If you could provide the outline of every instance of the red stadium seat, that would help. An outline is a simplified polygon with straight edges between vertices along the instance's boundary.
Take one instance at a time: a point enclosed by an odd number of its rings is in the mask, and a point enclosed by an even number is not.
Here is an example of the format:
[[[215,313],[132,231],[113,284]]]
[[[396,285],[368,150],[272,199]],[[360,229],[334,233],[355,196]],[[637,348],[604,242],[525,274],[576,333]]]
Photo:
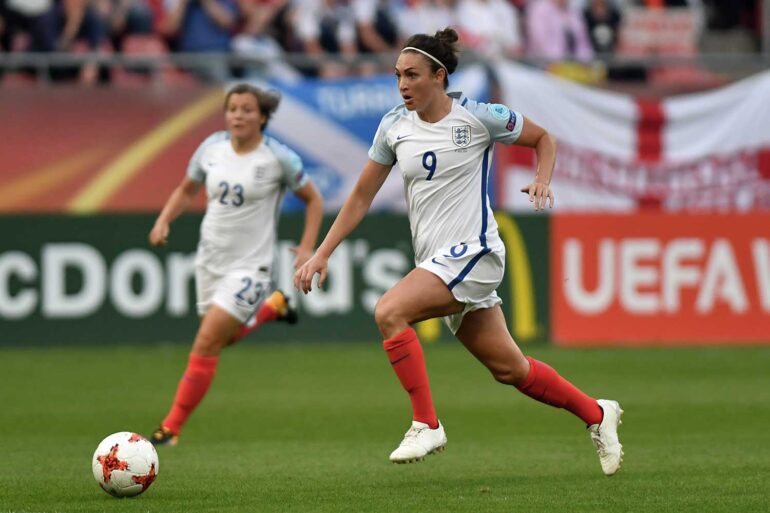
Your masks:
[[[0,85],[4,88],[25,88],[36,84],[37,80],[35,76],[28,73],[20,72],[5,72],[0,79]]]
[[[165,42],[161,37],[153,34],[148,34],[144,35],[128,35],[123,41],[123,47],[122,51],[124,55],[159,56],[168,54],[169,51]]]
[[[11,52],[22,52],[26,51],[29,46],[30,42],[30,38],[28,34],[24,33],[17,33],[13,38],[11,44]]]
[[[138,70],[132,67],[116,66],[112,74],[113,81],[117,86],[134,87],[143,87],[152,82],[157,82],[176,87],[194,85],[198,84],[197,79],[191,75],[178,69],[169,63],[161,63],[157,69],[151,70],[146,69]],[[126,37],[123,42],[123,55],[129,57],[162,57],[170,53],[164,40],[159,36],[152,34],[145,35],[131,35]]]

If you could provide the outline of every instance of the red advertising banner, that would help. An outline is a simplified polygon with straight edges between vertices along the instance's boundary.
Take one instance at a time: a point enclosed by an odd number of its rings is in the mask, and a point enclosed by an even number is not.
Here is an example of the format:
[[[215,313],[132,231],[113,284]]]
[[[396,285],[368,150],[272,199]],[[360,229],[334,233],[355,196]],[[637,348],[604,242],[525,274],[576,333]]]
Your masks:
[[[628,215],[593,214],[556,216],[551,219],[551,293],[552,335],[557,344],[565,346],[594,345],[621,345],[757,343],[770,343],[770,214],[679,215],[675,214],[650,214]]]
[[[42,89],[34,88],[2,90],[0,99],[0,214],[53,212],[87,214],[101,212],[158,212],[183,177],[191,155],[203,139],[222,126],[223,88],[188,87],[179,89],[149,88],[135,89],[54,87]],[[195,199],[194,210],[203,211],[206,198],[201,194]]]

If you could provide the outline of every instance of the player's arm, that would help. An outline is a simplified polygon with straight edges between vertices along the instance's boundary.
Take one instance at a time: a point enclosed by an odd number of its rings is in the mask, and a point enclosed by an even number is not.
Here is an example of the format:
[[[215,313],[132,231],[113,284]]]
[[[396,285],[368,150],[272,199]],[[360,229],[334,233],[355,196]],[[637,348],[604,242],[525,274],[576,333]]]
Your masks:
[[[298,269],[294,278],[294,286],[305,293],[312,290],[311,280],[316,273],[321,274],[318,283],[321,287],[326,280],[328,259],[336,248],[352,231],[361,221],[368,210],[375,196],[385,181],[393,165],[385,165],[370,159],[365,166],[353,190],[346,200],[332,226],[321,244],[311,259]]]
[[[344,204],[328,233],[319,247],[317,253],[327,258],[331,255],[336,248],[360,222],[368,210],[376,194],[380,189],[385,181],[391,169],[392,165],[384,165],[370,159],[365,166],[354,188]]]
[[[317,240],[323,215],[323,199],[318,189],[312,182],[308,181],[305,185],[295,191],[296,196],[305,204],[305,218],[303,235],[298,246],[292,249],[295,254],[294,268],[296,269],[305,263],[312,256],[314,247]]]
[[[167,244],[170,229],[170,225],[179,215],[185,211],[201,187],[203,183],[186,176],[172,193],[164,206],[155,223],[149,235],[150,244],[154,246],[159,246]]]
[[[532,183],[521,189],[522,192],[527,193],[536,210],[544,209],[547,203],[553,209],[554,195],[550,188],[550,184],[556,157],[556,141],[546,130],[527,118],[524,118],[523,128],[515,144],[527,147],[534,148],[537,158],[537,170]]]

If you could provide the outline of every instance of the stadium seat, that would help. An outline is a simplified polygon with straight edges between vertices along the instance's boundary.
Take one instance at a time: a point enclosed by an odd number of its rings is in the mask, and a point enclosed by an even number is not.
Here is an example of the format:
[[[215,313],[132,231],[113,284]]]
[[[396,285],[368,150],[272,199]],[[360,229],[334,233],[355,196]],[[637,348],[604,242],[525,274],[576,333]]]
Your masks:
[[[31,70],[23,71],[10,70],[0,74],[0,85],[4,88],[23,88],[34,84],[38,81]],[[24,52],[28,48],[30,39],[27,33],[18,33],[11,39],[11,52]]]
[[[191,75],[168,63],[163,62],[156,69],[142,65],[132,65],[116,66],[112,74],[113,81],[116,85],[130,87],[143,87],[153,82],[176,86],[194,85],[199,82]],[[127,57],[149,57],[162,58],[170,53],[164,40],[159,36],[152,34],[144,34],[142,35],[131,35],[126,37],[123,42],[123,55]]]
[[[11,43],[11,52],[23,52],[27,50],[29,46],[30,42],[30,36],[26,33],[19,33],[14,35]]]
[[[122,51],[124,55],[151,56],[160,56],[168,54],[168,49],[164,40],[158,36],[153,34],[127,35],[123,41],[123,47]]]
[[[0,78],[0,83],[3,88],[25,88],[33,85],[37,83],[37,78],[32,74],[24,72],[17,72],[5,72]]]

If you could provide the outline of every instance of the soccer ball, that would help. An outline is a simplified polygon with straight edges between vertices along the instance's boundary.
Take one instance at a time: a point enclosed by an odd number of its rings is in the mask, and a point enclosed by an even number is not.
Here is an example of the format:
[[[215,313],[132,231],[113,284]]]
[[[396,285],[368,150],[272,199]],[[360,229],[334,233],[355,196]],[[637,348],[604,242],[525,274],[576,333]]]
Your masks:
[[[158,475],[159,467],[158,456],[154,447],[147,439],[140,435],[130,432],[119,432],[108,436],[99,444],[92,458],[92,467],[94,478],[104,491],[116,497],[126,497],[135,496],[145,491],[154,481]]]

